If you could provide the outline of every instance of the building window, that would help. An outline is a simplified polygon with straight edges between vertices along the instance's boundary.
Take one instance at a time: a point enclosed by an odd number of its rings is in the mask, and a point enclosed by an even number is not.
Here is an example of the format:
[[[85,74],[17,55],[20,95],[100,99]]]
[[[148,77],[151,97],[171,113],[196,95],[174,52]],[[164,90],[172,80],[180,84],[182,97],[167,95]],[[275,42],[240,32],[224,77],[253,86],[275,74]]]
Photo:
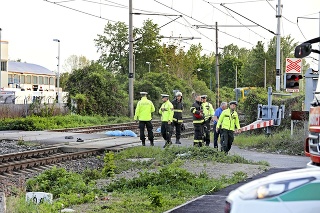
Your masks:
[[[38,84],[38,77],[37,76],[33,76],[33,84]]]
[[[19,75],[14,75],[14,83],[19,84]]]
[[[31,84],[31,77],[32,76],[28,75],[26,77],[26,82],[27,84]]]
[[[20,84],[24,84],[25,82],[25,77],[26,76],[22,75],[20,77]]]
[[[50,85],[55,85],[54,78],[52,77],[50,77],[49,81]]]
[[[48,77],[44,77],[44,83],[45,85],[49,85],[49,82]]]
[[[1,61],[0,65],[1,63],[0,70],[2,71],[6,71],[7,69],[7,62],[5,61]]]
[[[8,84],[13,83],[13,75],[12,74],[8,74]]]
[[[43,84],[44,80],[43,81],[43,76],[39,76],[39,84]]]

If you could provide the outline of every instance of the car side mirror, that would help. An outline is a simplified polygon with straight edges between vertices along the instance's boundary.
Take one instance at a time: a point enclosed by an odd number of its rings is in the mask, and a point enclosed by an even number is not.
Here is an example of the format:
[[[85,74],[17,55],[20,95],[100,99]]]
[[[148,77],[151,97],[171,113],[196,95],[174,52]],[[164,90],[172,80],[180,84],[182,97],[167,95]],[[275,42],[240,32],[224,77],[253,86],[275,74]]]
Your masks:
[[[294,54],[295,58],[303,58],[309,55],[312,51],[312,45],[309,43],[303,43],[299,45],[295,48],[295,52]]]

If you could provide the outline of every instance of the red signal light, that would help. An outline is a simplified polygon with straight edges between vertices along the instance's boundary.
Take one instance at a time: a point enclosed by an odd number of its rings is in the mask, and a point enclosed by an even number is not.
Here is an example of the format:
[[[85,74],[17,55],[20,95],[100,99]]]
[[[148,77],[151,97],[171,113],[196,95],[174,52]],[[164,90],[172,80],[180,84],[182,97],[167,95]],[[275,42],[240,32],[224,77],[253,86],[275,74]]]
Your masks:
[[[286,89],[299,89],[299,80],[302,79],[302,75],[296,74],[286,74]]]

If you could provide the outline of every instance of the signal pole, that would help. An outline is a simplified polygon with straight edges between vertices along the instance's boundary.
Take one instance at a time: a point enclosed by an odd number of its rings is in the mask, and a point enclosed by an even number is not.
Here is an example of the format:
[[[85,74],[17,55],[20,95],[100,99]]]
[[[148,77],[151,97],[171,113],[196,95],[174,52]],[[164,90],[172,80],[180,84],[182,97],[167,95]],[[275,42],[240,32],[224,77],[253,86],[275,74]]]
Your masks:
[[[129,0],[129,73],[128,77],[129,81],[129,105],[129,114],[132,119],[134,115],[133,110],[134,109],[133,104],[133,88],[134,90],[133,83],[134,78],[133,61],[133,24],[132,15],[133,17],[132,10],[132,0]]]
[[[280,67],[280,42],[281,38],[280,34],[280,30],[281,12],[282,5],[281,4],[281,0],[278,0],[277,11],[277,13],[276,18],[278,19],[277,22],[277,31],[276,54],[276,91],[280,91],[280,72],[281,74]]]

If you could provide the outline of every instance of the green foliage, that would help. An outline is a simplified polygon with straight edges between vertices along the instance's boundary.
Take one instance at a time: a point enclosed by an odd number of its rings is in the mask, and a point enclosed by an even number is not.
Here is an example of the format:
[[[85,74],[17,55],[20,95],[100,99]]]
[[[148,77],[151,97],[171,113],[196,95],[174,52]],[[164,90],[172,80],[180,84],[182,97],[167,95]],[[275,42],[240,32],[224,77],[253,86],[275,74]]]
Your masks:
[[[34,131],[38,131],[52,129],[69,128],[80,127],[84,127],[98,125],[102,125],[118,123],[127,122],[132,120],[127,117],[114,117],[112,116],[104,117],[96,115],[97,116],[91,116],[69,115],[65,116],[42,117],[34,116],[30,116],[25,118],[7,119],[0,120],[0,130],[15,130]]]
[[[305,134],[302,128],[301,130],[295,130],[295,134],[292,136],[288,130],[282,131],[277,132],[268,137],[263,134],[259,134],[255,135],[251,133],[249,138],[247,133],[243,133],[235,137],[235,144],[242,148],[251,149],[255,149],[260,151],[277,153],[279,154],[300,155],[304,155],[304,140]]]
[[[66,88],[69,92],[70,97],[76,97],[79,105],[78,111],[86,115],[91,115],[98,114],[104,116],[108,115],[113,116],[125,115],[127,113],[127,109],[126,105],[127,101],[127,96],[126,92],[121,89],[120,85],[112,74],[104,69],[102,66],[96,63],[92,63],[92,64],[82,69],[75,70],[70,74],[69,79],[66,85]],[[78,94],[83,94],[80,96],[76,94]],[[116,96],[113,94],[117,94]]]
[[[235,100],[235,93],[233,88],[223,87],[219,89],[220,93],[220,98],[219,103],[223,102],[227,102],[228,103],[233,100]]]
[[[102,170],[102,175],[105,177],[113,177],[115,173],[114,172],[115,168],[116,168],[114,160],[114,154],[113,152],[109,152],[105,154],[104,159],[104,166]]]
[[[89,193],[93,188],[94,181],[87,184],[84,182],[81,175],[74,173],[68,172],[62,168],[58,168],[54,167],[54,168],[45,171],[35,178],[29,179],[27,182],[27,191],[43,191],[52,193],[55,199],[62,194],[79,193]]]
[[[258,104],[267,105],[268,103],[268,101],[267,90],[263,88],[258,88],[255,90],[251,90],[251,91],[245,100],[242,108],[241,103],[239,105],[240,109],[243,109],[243,113],[245,114],[245,121],[246,125],[251,123],[257,120],[258,112]]]
[[[150,201],[151,199],[151,205],[155,206],[156,207],[162,207],[163,203],[162,205],[163,200],[163,196],[156,187],[154,187],[148,186],[149,196]]]

